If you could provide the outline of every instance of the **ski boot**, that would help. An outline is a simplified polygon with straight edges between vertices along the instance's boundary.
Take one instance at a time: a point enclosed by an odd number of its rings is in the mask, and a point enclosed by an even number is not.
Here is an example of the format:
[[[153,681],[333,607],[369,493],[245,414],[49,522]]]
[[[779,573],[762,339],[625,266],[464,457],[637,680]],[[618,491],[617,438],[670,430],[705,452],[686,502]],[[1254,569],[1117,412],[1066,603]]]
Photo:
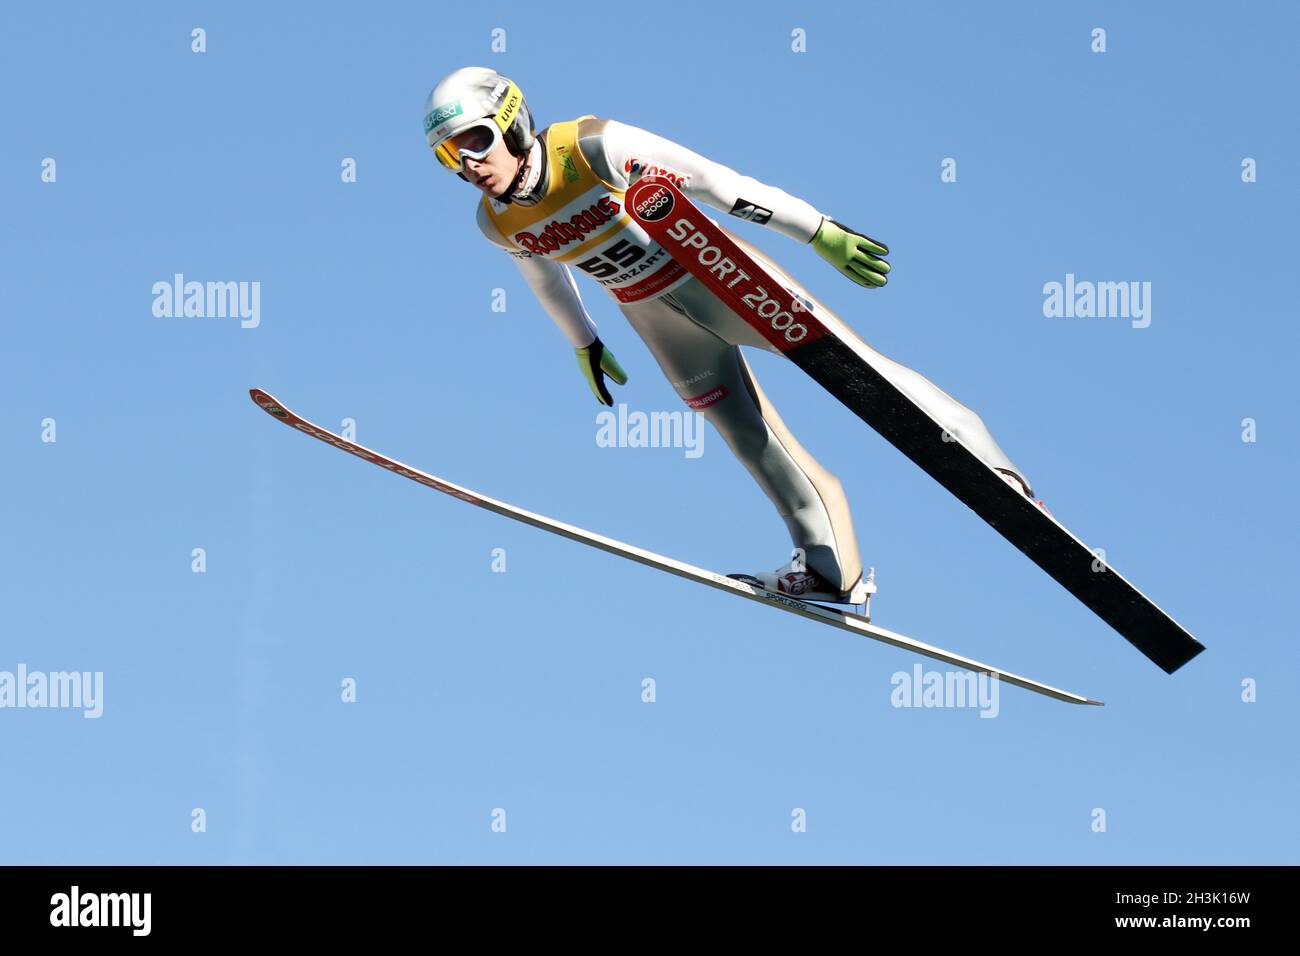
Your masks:
[[[799,559],[793,559],[789,564],[772,572],[760,572],[755,575],[732,573],[729,577],[772,592],[808,601],[858,605],[866,606],[871,594],[875,592],[874,567],[867,576],[860,576],[857,582],[847,590],[838,590],[816,572],[808,568]]]

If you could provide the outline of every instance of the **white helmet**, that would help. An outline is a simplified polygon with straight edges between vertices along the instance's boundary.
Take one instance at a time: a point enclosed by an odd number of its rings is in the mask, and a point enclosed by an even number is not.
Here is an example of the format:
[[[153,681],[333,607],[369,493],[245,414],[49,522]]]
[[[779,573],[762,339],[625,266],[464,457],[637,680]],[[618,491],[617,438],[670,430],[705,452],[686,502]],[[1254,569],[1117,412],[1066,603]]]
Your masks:
[[[424,127],[429,144],[441,164],[452,171],[461,172],[462,155],[483,160],[498,142],[504,141],[511,154],[518,156],[526,154],[535,140],[532,115],[518,86],[512,81],[493,70],[482,67],[465,67],[452,72],[437,83],[426,101]],[[452,138],[473,127],[482,127],[485,135],[455,148],[450,142]]]

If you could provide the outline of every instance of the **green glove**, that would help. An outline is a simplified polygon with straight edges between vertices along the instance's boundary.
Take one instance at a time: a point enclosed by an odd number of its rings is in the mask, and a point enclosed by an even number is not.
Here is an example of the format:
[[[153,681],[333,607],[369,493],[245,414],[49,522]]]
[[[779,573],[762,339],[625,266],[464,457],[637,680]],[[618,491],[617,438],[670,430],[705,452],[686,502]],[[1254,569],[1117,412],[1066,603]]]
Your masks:
[[[826,217],[812,241],[815,251],[834,266],[839,271],[858,284],[870,288],[876,288],[886,285],[890,265],[879,257],[887,255],[889,251],[886,245]]]
[[[605,373],[618,384],[623,386],[627,381],[627,375],[611,352],[605,349],[600,339],[596,338],[588,347],[575,349],[580,368],[597,398],[603,405],[611,406],[615,403],[604,381]]]

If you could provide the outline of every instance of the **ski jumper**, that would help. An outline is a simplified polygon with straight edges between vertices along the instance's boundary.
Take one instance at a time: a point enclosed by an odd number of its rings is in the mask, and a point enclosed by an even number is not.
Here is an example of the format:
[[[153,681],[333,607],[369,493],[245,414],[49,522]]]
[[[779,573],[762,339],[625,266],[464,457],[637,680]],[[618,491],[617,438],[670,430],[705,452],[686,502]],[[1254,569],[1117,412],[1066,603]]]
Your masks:
[[[642,175],[669,175],[688,196],[808,244],[817,232],[824,216],[808,203],[705,158],[667,139],[617,121],[586,116],[547,127],[533,143],[526,182],[507,202],[485,195],[478,208],[478,225],[488,239],[511,254],[531,289],[575,349],[591,345],[597,330],[585,308],[571,273],[575,269],[592,277],[609,292],[687,406],[701,413],[716,429],[774,505],[810,569],[847,592],[863,573],[849,507],[839,480],[816,461],[794,437],[760,387],[739,349],[742,344],[775,353],[776,349],[687,272],[623,210],[625,190]],[[997,444],[978,415],[919,374],[870,349],[874,366],[989,464],[1024,476]],[[792,290],[826,308],[806,288],[764,254],[732,234],[734,240]]]

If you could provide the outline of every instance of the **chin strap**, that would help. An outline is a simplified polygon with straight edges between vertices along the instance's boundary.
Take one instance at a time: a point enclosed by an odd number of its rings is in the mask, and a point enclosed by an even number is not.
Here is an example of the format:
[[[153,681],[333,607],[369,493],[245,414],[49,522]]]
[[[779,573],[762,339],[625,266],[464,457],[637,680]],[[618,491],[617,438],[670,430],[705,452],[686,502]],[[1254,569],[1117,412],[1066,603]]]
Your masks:
[[[511,203],[516,195],[526,196],[532,193],[544,175],[546,162],[546,155],[540,139],[536,138],[526,157],[521,163],[517,174],[506,193],[497,198],[499,202]]]
[[[521,181],[528,163],[525,161],[520,163],[519,169],[515,177],[512,181],[508,189],[500,197],[496,197],[498,202],[507,203],[513,203],[513,197],[520,191],[521,185]]]

